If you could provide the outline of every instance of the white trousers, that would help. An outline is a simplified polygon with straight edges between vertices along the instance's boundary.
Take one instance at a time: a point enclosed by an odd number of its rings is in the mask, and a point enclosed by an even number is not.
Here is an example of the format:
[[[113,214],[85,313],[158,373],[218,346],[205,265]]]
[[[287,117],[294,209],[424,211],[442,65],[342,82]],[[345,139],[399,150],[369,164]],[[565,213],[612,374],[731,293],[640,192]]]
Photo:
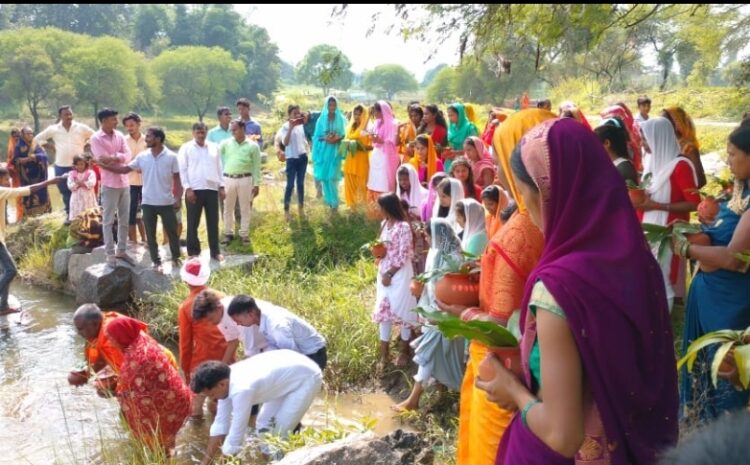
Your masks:
[[[253,176],[241,178],[231,178],[224,176],[224,180],[226,196],[224,203],[224,219],[225,235],[234,236],[235,216],[235,204],[239,201],[240,211],[240,220],[239,237],[248,239],[253,197]]]
[[[319,373],[311,377],[300,381],[298,386],[293,388],[285,395],[263,404],[256,420],[256,430],[260,432],[264,430],[285,438],[297,426],[319,392],[322,384],[322,378]]]

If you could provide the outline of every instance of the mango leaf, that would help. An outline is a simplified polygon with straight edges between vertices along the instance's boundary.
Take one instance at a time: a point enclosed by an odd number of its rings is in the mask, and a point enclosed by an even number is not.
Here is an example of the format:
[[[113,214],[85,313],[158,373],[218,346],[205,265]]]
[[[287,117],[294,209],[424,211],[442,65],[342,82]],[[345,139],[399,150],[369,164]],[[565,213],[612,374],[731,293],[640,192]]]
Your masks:
[[[736,253],[735,252],[734,257],[746,263],[750,263],[750,251],[744,251],[746,252]]]
[[[735,348],[734,356],[738,371],[741,384],[746,390],[750,384],[750,345],[742,345]]]
[[[718,372],[721,364],[723,360],[727,354],[731,349],[735,343],[734,341],[729,341],[723,343],[716,352],[712,361],[711,366],[711,377],[714,387],[716,387],[718,383]]]
[[[457,317],[443,312],[426,312],[424,309],[418,308],[414,310],[422,316],[435,323],[443,335],[450,339],[458,337],[463,337],[470,340],[475,340],[484,344],[490,347],[516,347],[518,344],[518,339],[507,329],[495,323],[475,320],[471,321],[464,321]]]

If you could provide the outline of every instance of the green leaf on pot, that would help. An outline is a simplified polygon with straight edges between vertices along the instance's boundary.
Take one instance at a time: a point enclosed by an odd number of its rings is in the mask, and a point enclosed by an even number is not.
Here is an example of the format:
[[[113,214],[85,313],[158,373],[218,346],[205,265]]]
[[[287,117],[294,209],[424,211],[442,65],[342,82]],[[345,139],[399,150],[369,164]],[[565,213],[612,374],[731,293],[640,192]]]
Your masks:
[[[750,263],[750,251],[746,251],[744,252],[739,252],[734,254],[734,257],[746,263]]]
[[[443,335],[450,339],[458,337],[463,337],[470,340],[475,340],[484,344],[490,347],[516,347],[518,344],[518,340],[509,330],[498,324],[490,322],[474,320],[470,321],[464,321],[457,317],[443,312],[432,313],[428,312],[421,308],[416,308],[415,312],[428,319],[434,322]]]
[[[746,390],[750,384],[750,345],[742,345],[735,348],[734,356],[741,384]]]
[[[711,366],[711,377],[714,387],[716,387],[718,383],[718,374],[720,366],[723,360],[728,353],[732,348],[735,343],[734,341],[727,341],[722,344],[716,352],[712,361]]]
[[[687,371],[692,372],[694,363],[700,350],[712,344],[730,342],[737,342],[741,341],[741,331],[729,330],[720,330],[718,331],[710,332],[693,341],[688,347],[684,356],[677,362],[677,368],[679,369],[687,362]]]

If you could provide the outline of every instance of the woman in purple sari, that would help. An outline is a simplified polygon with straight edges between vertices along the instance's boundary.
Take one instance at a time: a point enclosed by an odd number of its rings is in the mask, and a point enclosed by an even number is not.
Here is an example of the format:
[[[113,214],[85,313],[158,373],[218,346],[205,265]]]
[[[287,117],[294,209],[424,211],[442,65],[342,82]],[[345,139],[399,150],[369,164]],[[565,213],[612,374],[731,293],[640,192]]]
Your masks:
[[[477,387],[486,391],[489,399],[504,408],[518,411],[502,439],[495,464],[524,465],[602,464],[653,465],[662,451],[677,442],[678,391],[672,332],[661,272],[647,245],[619,175],[594,133],[569,118],[544,122],[527,133],[510,160],[520,191],[534,222],[544,231],[545,245],[539,264],[529,277],[522,306],[521,324],[524,329],[521,350],[524,381],[519,380],[492,356],[482,363],[492,365],[496,375],[489,381],[477,380]]]

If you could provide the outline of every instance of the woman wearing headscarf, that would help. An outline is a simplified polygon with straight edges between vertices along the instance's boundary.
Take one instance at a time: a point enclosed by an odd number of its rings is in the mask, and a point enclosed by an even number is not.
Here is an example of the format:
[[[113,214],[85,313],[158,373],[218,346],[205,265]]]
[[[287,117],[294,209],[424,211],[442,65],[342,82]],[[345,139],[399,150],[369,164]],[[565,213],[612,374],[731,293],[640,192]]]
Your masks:
[[[594,134],[569,119],[546,122],[530,131],[512,157],[513,172],[532,218],[544,230],[545,246],[543,255],[528,281],[521,308],[523,381],[518,379],[492,355],[485,363],[495,372],[492,380],[476,382],[489,399],[517,412],[502,441],[495,464],[548,465],[583,463],[654,465],[662,451],[674,445],[678,438],[677,411],[677,380],[670,318],[658,266],[648,249],[620,178]],[[608,224],[610,234],[601,234],[601,224]]]
[[[458,225],[462,228],[461,239],[461,246],[464,252],[477,257],[481,256],[488,242],[485,223],[484,208],[480,203],[471,198],[466,198],[459,201],[456,206],[456,216]]]
[[[479,137],[473,136],[465,140],[464,147],[466,157],[470,162],[473,173],[473,177],[474,181],[479,187],[483,189],[492,184],[493,184],[496,172],[495,165],[489,152],[483,141]]]
[[[422,327],[422,335],[412,341],[411,346],[414,350],[414,361],[418,366],[418,372],[414,377],[415,383],[407,400],[393,406],[392,410],[401,411],[417,410],[426,383],[432,379],[452,390],[459,390],[464,370],[464,356],[465,340],[461,338],[448,339],[434,326],[428,320]],[[451,261],[457,262],[462,260],[461,245],[451,224],[443,218],[435,218],[429,221],[431,246],[427,256],[426,272],[440,271],[449,267]],[[417,304],[422,309],[431,313],[440,311],[435,305],[435,285],[442,276],[436,276],[429,279]]]
[[[397,173],[397,187],[396,192],[399,198],[406,201],[409,206],[409,211],[410,216],[419,219],[421,215],[420,209],[427,197],[428,191],[420,184],[417,172],[412,165],[407,163],[400,166]]]
[[[346,121],[343,114],[339,108],[337,99],[333,96],[328,96],[325,101],[321,114],[316,124],[313,140],[313,149],[314,157],[313,166],[315,179],[322,183],[324,203],[333,210],[337,209],[339,204],[338,186],[341,178],[341,158],[339,152],[339,146],[345,135]]]
[[[567,117],[572,118],[579,122],[585,127],[590,130],[592,129],[584,114],[572,101],[566,101],[560,104],[559,115],[561,117]]]
[[[625,181],[629,181],[637,186],[638,183],[638,175],[633,164],[630,160],[630,154],[628,148],[628,135],[624,128],[624,123],[618,118],[613,117],[604,120],[600,126],[596,127],[594,131],[599,138],[613,163],[622,176]]]
[[[443,163],[438,157],[432,137],[426,134],[418,135],[415,141],[415,155],[409,162],[418,172],[420,182],[425,183],[430,179],[438,172],[444,171],[444,167]]]
[[[513,149],[527,131],[541,122],[556,117],[550,111],[539,109],[527,109],[511,115],[495,132],[494,147],[499,159],[498,176],[502,187],[516,199],[515,209],[503,213],[504,225],[491,237],[481,259],[479,307],[470,308],[451,306],[438,303],[439,307],[466,320],[484,320],[506,325],[513,312],[520,308],[525,283],[541,254],[543,245],[542,233],[531,220],[525,204],[516,187],[516,181],[510,169],[510,155]],[[498,405],[487,400],[485,393],[475,387],[475,380],[479,372],[479,365],[489,350],[487,346],[473,340],[469,346],[469,359],[461,389],[457,465],[494,465],[500,439],[511,420],[511,412],[501,409]]]
[[[375,206],[381,194],[395,191],[396,179],[396,171],[400,162],[397,147],[398,130],[390,105],[383,100],[378,100],[373,107],[373,116],[376,121],[373,129],[372,140],[374,148],[370,158],[368,181],[368,197],[371,204]]]
[[[651,183],[647,190],[649,198],[639,207],[641,222],[665,226],[676,220],[689,221],[690,212],[695,211],[701,199],[697,191],[697,177],[692,163],[686,158],[680,156],[680,149],[671,124],[664,117],[654,117],[640,124],[644,149],[647,153],[644,176],[651,172]],[[666,250],[660,262],[664,276],[668,302],[671,310],[674,297],[682,297],[684,293],[686,267],[683,260]],[[659,251],[654,249],[655,254]]]
[[[467,118],[464,104],[458,103],[454,103],[448,107],[448,118],[450,123],[448,130],[448,150],[443,152],[445,170],[449,173],[453,159],[462,153],[466,139],[472,136],[478,136],[478,130],[475,124]]]
[[[445,218],[451,225],[457,233],[461,230],[456,218],[456,206],[458,202],[464,198],[464,189],[460,182],[454,178],[446,178],[441,181],[437,188],[437,200],[434,204],[432,218]]]
[[[486,211],[485,216],[485,221],[487,232],[487,239],[491,238],[497,233],[504,223],[502,216],[503,211],[508,207],[510,200],[506,192],[497,185],[493,184],[483,189],[481,197],[482,203]]]
[[[415,156],[414,144],[417,134],[418,128],[422,125],[422,121],[424,114],[422,107],[418,104],[412,104],[407,109],[409,120],[399,125],[399,152],[401,159],[401,163],[406,163],[413,159],[414,154]]]
[[[623,128],[627,131],[628,137],[628,150],[630,154],[629,158],[638,172],[642,172],[641,141],[640,131],[633,118],[632,114],[626,104],[619,102],[615,105],[612,105],[604,109],[600,114],[603,121],[612,118],[620,119]]]
[[[433,216],[433,209],[438,196],[437,189],[438,185],[449,176],[443,172],[438,172],[429,178],[428,194],[421,208],[421,216],[422,222],[426,222]]]
[[[7,152],[6,165],[11,177],[11,187],[21,187],[20,178],[13,162],[13,158],[15,154],[15,148],[21,138],[21,134],[20,130],[16,128],[12,128],[10,132],[7,148]],[[23,197],[18,197],[15,202],[16,214],[15,222],[20,222],[23,218]]]
[[[464,107],[467,119],[478,128],[478,121],[475,108],[472,104],[466,103],[468,104],[464,104]]]
[[[154,450],[162,449],[167,453],[174,447],[177,433],[190,413],[192,395],[189,389],[184,383],[173,363],[159,344],[142,330],[142,323],[129,317],[120,317],[112,320],[106,327],[107,336],[122,350],[124,356],[119,375],[117,397],[131,433],[140,441]]]
[[[29,186],[48,180],[48,158],[41,146],[34,141],[34,135],[31,127],[24,127],[21,131],[21,137],[15,147],[13,162],[15,170],[18,174],[21,186]],[[23,213],[26,218],[52,212],[47,186],[23,198]]]
[[[369,157],[372,143],[367,132],[367,127],[369,120],[369,111],[364,105],[356,105],[353,110],[351,118],[347,127],[346,139],[342,145],[346,150],[345,159],[343,164],[344,182],[344,196],[346,205],[352,208],[358,205],[364,205],[367,201],[367,182],[369,171]]]
[[[676,106],[666,108],[662,111],[661,116],[669,120],[673,127],[677,139],[680,146],[682,156],[688,158],[694,166],[698,180],[698,189],[706,186],[707,180],[700,156],[700,145],[696,133],[696,129],[692,119],[683,108]]]
[[[750,126],[736,128],[729,136],[727,147],[729,167],[735,179],[732,197],[729,201],[721,203],[719,213],[711,224],[702,228],[712,241],[710,247],[673,241],[675,253],[700,263],[699,270],[691,282],[687,301],[682,350],[686,351],[690,343],[709,332],[726,329],[742,330],[750,326],[750,276],[748,265],[735,257],[736,253],[745,252],[750,249]],[[696,417],[703,422],[714,420],[725,412],[747,407],[750,394],[748,390],[738,391],[726,380],[720,379],[717,388],[712,385],[710,366],[717,348],[712,347],[699,354],[692,375],[683,370],[681,382],[681,405],[687,408],[686,415],[690,418]]]

